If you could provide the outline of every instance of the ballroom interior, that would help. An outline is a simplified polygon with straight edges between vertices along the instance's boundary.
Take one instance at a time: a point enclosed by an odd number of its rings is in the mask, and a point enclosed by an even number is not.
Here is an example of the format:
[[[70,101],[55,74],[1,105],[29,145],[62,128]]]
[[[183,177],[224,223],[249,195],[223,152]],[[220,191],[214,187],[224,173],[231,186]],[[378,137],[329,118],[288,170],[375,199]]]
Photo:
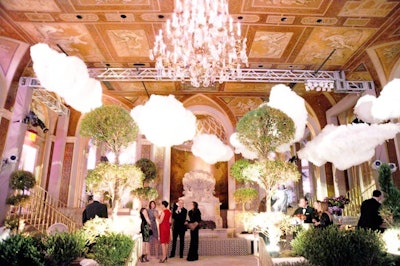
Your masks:
[[[0,181],[0,224],[4,221],[8,208],[4,201],[9,193],[7,185],[11,171],[25,169],[34,173],[39,186],[51,196],[69,208],[82,208],[85,203],[85,175],[105,154],[93,147],[89,138],[79,135],[80,124],[85,113],[77,110],[61,96],[38,85],[29,48],[42,42],[59,53],[77,57],[83,61],[91,78],[101,81],[102,105],[118,105],[129,111],[147,102],[151,95],[172,95],[197,117],[197,132],[216,135],[223,143],[230,145],[229,138],[235,132],[238,121],[247,113],[269,99],[270,90],[277,84],[284,84],[304,100],[308,116],[303,139],[291,145],[290,150],[280,156],[288,160],[293,159],[302,175],[300,180],[291,185],[297,199],[308,193],[315,198],[344,195],[353,189],[364,192],[377,187],[377,171],[370,166],[375,160],[399,165],[399,135],[387,140],[375,148],[374,154],[369,160],[340,171],[330,161],[320,166],[298,158],[297,152],[313,139],[329,124],[339,126],[358,122],[353,108],[363,95],[379,96],[385,85],[400,76],[400,2],[392,0],[228,0],[228,7],[233,23],[239,22],[241,39],[246,41],[244,50],[248,59],[248,66],[242,66],[241,75],[218,82],[194,84],[187,79],[160,78],[156,73],[156,61],[149,56],[149,50],[153,48],[159,33],[173,16],[175,4],[173,0],[21,0],[1,0],[0,5],[0,143],[1,164]],[[173,201],[182,195],[182,176],[197,167],[211,173],[216,181],[214,196],[219,198],[223,227],[236,227],[234,214],[238,207],[232,195],[238,185],[230,175],[230,166],[242,156],[236,153],[229,161],[207,164],[180,145],[165,148],[156,146],[139,133],[131,159],[147,158],[155,162],[158,172],[156,187],[159,193],[159,200]],[[400,172],[395,170],[392,177],[396,186],[400,187]],[[263,196],[262,192],[257,200],[247,208],[256,211]],[[332,82],[332,87],[317,87],[319,82]],[[315,87],[312,82],[314,76],[318,83]],[[31,123],[32,119],[37,119],[42,122]]]

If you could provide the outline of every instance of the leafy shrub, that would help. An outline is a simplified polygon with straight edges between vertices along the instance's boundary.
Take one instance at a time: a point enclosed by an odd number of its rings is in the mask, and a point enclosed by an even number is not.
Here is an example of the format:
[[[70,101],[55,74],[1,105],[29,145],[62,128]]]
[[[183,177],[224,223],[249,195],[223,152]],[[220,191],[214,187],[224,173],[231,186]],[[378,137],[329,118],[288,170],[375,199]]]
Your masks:
[[[29,195],[17,194],[18,195],[13,195],[9,196],[6,200],[6,204],[10,205],[14,205],[14,206],[18,205],[22,205],[27,202],[30,196]]]
[[[68,265],[74,260],[79,257],[84,253],[85,245],[85,241],[81,233],[73,233],[63,232],[61,233],[57,233],[53,235],[48,236],[45,240],[45,249],[46,259],[49,265],[60,266],[64,265]]]
[[[40,265],[40,266],[44,265],[44,257],[41,250],[39,241],[34,238],[29,236],[24,236],[19,234],[15,234],[0,242],[0,265],[15,266],[27,265],[34,266]]]
[[[92,249],[93,250],[94,258],[100,265],[105,266],[123,266],[128,258],[131,252],[134,245],[134,241],[130,237],[123,234],[117,233],[111,233],[109,234],[100,236],[96,240],[96,242]]]
[[[341,266],[346,265],[359,266],[369,266],[384,265],[385,257],[385,252],[383,240],[379,234],[370,230],[362,230],[348,231],[339,229],[335,226],[330,226],[325,229],[316,229],[312,228],[308,230],[303,230],[298,233],[296,237],[291,243],[294,252],[299,255],[303,256],[311,263],[316,265],[333,266]]]
[[[23,170],[17,170],[13,172],[12,171],[10,178],[9,184],[10,188],[17,190],[24,190],[29,189],[34,187],[36,182],[35,176],[31,172]]]

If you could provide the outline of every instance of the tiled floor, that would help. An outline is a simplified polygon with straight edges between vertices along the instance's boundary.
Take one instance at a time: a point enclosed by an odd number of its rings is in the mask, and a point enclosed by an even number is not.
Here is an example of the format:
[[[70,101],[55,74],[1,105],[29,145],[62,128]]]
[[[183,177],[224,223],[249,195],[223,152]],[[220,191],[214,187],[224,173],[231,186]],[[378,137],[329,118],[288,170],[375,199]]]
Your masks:
[[[167,262],[162,264],[158,260],[154,258],[150,258],[150,262],[143,263],[139,262],[137,266],[146,265],[157,265],[162,266],[160,265],[171,266],[216,266],[214,265],[221,266],[259,266],[258,257],[251,255],[245,256],[200,256],[198,261],[187,261],[184,257],[183,259],[177,258],[168,258]],[[291,263],[304,260],[303,258],[273,258],[272,260],[274,264],[285,262],[289,262]]]
[[[251,255],[245,256],[200,256],[198,261],[188,261],[184,258],[180,259],[181,258],[168,258],[167,263],[159,263],[159,260],[155,259],[156,258],[151,258],[149,262],[143,263],[139,262],[137,266],[144,265],[157,265],[162,266],[160,265],[173,266],[212,266],[216,265],[223,266],[227,265],[232,266],[258,266],[258,257]]]

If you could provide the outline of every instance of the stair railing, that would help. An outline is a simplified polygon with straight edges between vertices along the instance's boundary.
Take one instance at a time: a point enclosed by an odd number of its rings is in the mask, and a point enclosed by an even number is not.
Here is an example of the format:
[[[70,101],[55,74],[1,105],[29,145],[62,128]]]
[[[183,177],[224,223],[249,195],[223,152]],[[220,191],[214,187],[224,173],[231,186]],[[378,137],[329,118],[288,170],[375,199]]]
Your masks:
[[[59,223],[65,224],[70,232],[76,231],[80,226],[73,219],[62,213],[59,209],[62,208],[67,208],[66,204],[62,202],[51,197],[47,191],[37,185],[36,187],[29,191],[29,201],[23,205],[17,207],[13,210],[18,210],[18,215],[21,221],[22,218],[26,225],[33,226],[37,230],[43,233],[47,232],[46,231],[52,224]]]
[[[375,184],[371,184],[371,185],[361,192],[361,191],[360,187],[356,187],[350,190],[346,193],[346,198],[348,198],[350,202],[347,204],[343,210],[343,215],[346,216],[359,216],[360,212],[360,208],[363,201],[371,197],[372,195],[373,190],[377,188],[376,187]]]

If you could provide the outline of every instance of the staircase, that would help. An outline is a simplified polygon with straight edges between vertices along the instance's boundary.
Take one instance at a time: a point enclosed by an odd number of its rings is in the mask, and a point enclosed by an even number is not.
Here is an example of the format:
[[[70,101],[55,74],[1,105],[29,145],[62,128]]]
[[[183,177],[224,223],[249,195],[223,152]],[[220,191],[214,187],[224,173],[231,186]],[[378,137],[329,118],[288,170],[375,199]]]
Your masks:
[[[369,198],[371,198],[373,190],[376,189],[375,184],[372,184],[362,192],[361,191],[360,187],[356,187],[350,190],[346,193],[346,198],[350,199],[350,203],[346,205],[343,211],[343,215],[346,216],[358,217],[360,213],[360,208],[363,201]]]
[[[37,186],[29,191],[29,201],[20,206],[15,206],[10,211],[7,218],[18,217],[25,222],[25,228],[34,231],[45,233],[50,226],[56,223],[61,223],[67,226],[69,232],[75,231],[81,227],[80,222],[75,218],[73,218],[73,209],[67,208],[66,204],[59,201],[51,197],[47,191],[40,187]]]

